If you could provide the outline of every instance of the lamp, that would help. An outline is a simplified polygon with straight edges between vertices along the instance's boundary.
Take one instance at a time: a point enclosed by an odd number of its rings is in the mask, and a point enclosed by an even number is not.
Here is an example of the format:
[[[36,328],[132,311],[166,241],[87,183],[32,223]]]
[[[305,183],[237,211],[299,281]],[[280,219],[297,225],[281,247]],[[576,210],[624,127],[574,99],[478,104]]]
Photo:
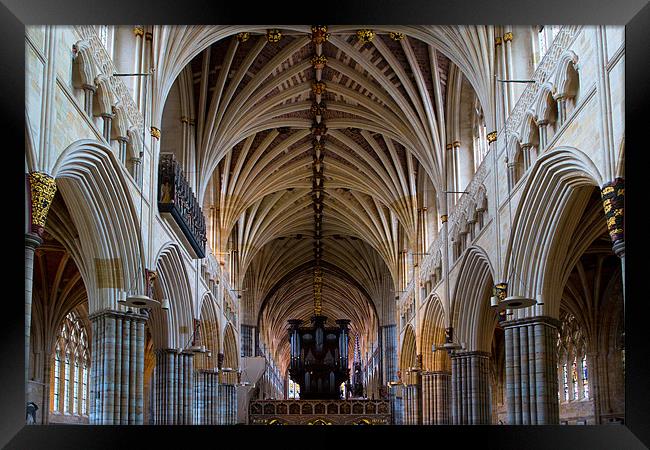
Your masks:
[[[170,303],[169,299],[165,298],[164,298],[161,303],[161,309],[165,311],[168,311],[170,308]]]
[[[118,303],[124,306],[143,309],[152,309],[156,305],[161,304],[156,300],[151,298],[145,295],[139,295],[137,294],[128,296],[123,300],[119,300]]]

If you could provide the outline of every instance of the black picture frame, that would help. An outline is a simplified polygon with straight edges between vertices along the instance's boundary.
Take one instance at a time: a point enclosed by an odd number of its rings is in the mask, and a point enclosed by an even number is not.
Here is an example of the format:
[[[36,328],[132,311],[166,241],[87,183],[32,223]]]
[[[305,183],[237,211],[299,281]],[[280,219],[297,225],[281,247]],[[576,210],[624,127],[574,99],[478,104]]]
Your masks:
[[[0,10],[0,44],[1,48],[0,79],[3,154],[4,216],[3,252],[5,258],[3,312],[0,353],[0,445],[15,449],[57,448],[132,448],[136,442],[152,447],[158,443],[182,442],[181,448],[200,446],[245,445],[249,439],[260,440],[254,444],[310,445],[318,443],[333,445],[385,445],[386,439],[395,440],[397,445],[424,446],[443,445],[440,438],[450,438],[454,446],[474,446],[478,448],[631,449],[650,447],[650,373],[647,362],[650,358],[647,330],[648,302],[643,296],[645,285],[641,267],[644,250],[642,195],[646,193],[642,170],[648,169],[641,159],[650,151],[646,124],[650,94],[650,5],[647,0],[603,1],[530,0],[481,2],[468,0],[431,2],[423,0],[336,2],[211,2],[204,0],[185,1],[79,0],[52,1],[42,0],[3,0]],[[333,430],[323,427],[193,427],[41,426],[25,426],[24,365],[24,315],[19,280],[23,280],[24,230],[25,198],[13,194],[13,189],[24,188],[24,162],[19,149],[24,149],[25,24],[59,24],[164,23],[223,24],[267,23],[462,24],[522,24],[529,23],[562,24],[569,23],[626,25],[626,145],[630,150],[626,156],[626,319],[626,424],[622,426],[526,426],[350,427]]]

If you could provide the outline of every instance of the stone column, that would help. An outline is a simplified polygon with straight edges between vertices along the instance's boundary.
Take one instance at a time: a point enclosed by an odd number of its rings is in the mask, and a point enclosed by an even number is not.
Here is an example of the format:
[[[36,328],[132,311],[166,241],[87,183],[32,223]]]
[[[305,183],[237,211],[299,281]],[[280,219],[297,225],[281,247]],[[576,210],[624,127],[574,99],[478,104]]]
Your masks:
[[[139,185],[141,179],[142,173],[142,167],[141,162],[142,164],[142,158],[136,157],[134,157],[130,159],[131,168],[130,166],[130,168],[134,178],[135,182]]]
[[[118,143],[118,148],[119,148],[118,152],[119,158],[122,163],[126,165],[127,159],[127,153],[128,137],[123,136],[119,136],[117,139]]]
[[[439,371],[433,372],[424,372],[422,376],[422,392],[423,400],[422,423],[425,425],[446,425],[450,424],[451,386],[450,387],[451,375],[449,372]]]
[[[613,251],[621,260],[623,281],[625,274],[625,258],[624,221],[624,178],[615,178],[614,180],[605,184],[600,191],[607,223],[607,226],[613,246]],[[623,283],[623,297],[625,301],[625,283]]]
[[[510,161],[507,165],[507,172],[508,190],[511,191],[514,187],[516,183],[516,164],[514,161]]]
[[[114,116],[115,115],[108,113],[102,113],[101,115],[103,122],[103,132],[102,132],[104,139],[108,142],[110,142],[111,136],[111,132],[112,120]]]
[[[194,410],[193,397],[194,390],[193,385],[194,380],[193,361],[194,354],[185,352],[180,353],[175,349],[165,349],[156,351],[156,363],[153,388],[155,392],[154,417],[154,424],[167,425],[188,425],[193,423],[192,414]]]
[[[381,359],[382,367],[381,366],[383,383],[386,384],[398,381],[397,370],[397,348],[396,325],[385,325],[381,327],[381,340],[382,338],[381,349],[382,355]],[[401,424],[402,416],[402,411],[401,398],[397,394],[397,386],[393,387],[389,387],[388,392],[393,420],[395,424]]]
[[[236,424],[237,410],[237,403],[235,386],[231,384],[219,384],[218,387],[219,392],[218,395],[218,425],[232,425]]]
[[[84,110],[89,117],[92,117],[93,111],[93,98],[96,91],[96,87],[92,85],[88,84],[83,84],[84,98]]]
[[[490,424],[491,420],[491,409],[489,383],[489,353],[472,350],[471,352],[456,352],[451,355],[452,367],[451,377],[452,391],[452,423],[465,425]]]
[[[521,148],[523,159],[523,169],[524,173],[530,166],[531,162],[531,153],[530,155],[531,144],[523,144],[522,143]]]
[[[143,410],[144,403],[143,394],[145,325],[147,316],[130,312],[126,313],[112,310],[105,310],[89,316],[92,326],[92,358],[90,378],[89,419],[91,424],[124,425],[143,424]]]
[[[403,385],[396,385],[390,392],[390,396],[392,413],[394,424],[399,425],[405,424],[404,415],[404,411],[403,407],[404,403],[404,392],[405,390]]]
[[[513,79],[513,68],[512,47],[513,33],[510,28],[503,36],[505,59],[506,57],[506,65],[505,70],[508,81]],[[505,114],[506,117],[509,116],[510,112],[514,106],[515,97],[514,88],[514,83],[506,83],[507,87],[508,97],[508,110]]]
[[[33,278],[34,256],[36,248],[41,245],[48,212],[57,189],[55,179],[46,173],[38,172],[30,172],[27,177],[27,182],[29,189],[28,205],[30,216],[27,232],[25,236],[25,343],[24,351],[25,371],[24,381],[26,390],[29,375],[31,321]]]
[[[195,372],[195,382],[194,387],[195,397],[194,424],[203,425],[218,425],[218,374],[212,370],[200,370]]]
[[[566,98],[565,96],[561,96],[556,98],[558,111],[558,126],[560,126],[565,122],[566,118]]]
[[[541,154],[545,149],[547,145],[547,129],[548,121],[544,120],[541,120],[537,122],[539,131],[539,145],[538,154]]]
[[[558,382],[557,369],[557,344],[559,321],[549,317],[534,317],[503,322],[505,333],[505,355],[506,403],[508,415],[508,425],[518,425],[559,424]]]

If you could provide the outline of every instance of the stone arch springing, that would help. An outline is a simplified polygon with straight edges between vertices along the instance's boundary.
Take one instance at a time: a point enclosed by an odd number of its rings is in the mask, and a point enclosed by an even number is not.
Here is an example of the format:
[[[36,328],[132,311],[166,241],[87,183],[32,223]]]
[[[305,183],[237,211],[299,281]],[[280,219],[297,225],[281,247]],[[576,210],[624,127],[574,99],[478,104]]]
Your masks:
[[[399,364],[401,379],[408,384],[412,384],[415,380],[415,374],[411,375],[410,369],[417,367],[416,336],[412,326],[408,324],[405,329],[400,350]]]
[[[445,340],[445,317],[443,304],[438,297],[434,295],[429,301],[426,307],[420,333],[421,349],[423,355],[422,368],[427,371],[450,371],[450,362],[448,354],[442,351],[433,352],[433,346],[440,346]]]
[[[200,344],[206,347],[208,353],[200,353],[195,356],[194,365],[195,369],[213,369],[217,367],[217,355],[221,352],[220,325],[217,310],[217,304],[212,293],[208,292],[203,297],[201,305],[200,322]]]
[[[224,332],[223,351],[224,357],[223,368],[233,369],[235,371],[239,368],[239,354],[236,335],[232,323],[227,323]],[[224,374],[223,381],[228,384],[233,384],[237,381],[237,376],[235,372],[230,372]]]
[[[78,232],[83,263],[79,265],[89,296],[89,310],[91,314],[102,309],[118,309],[117,301],[129,293],[144,292],[144,253],[141,241],[138,236],[140,228],[137,217],[137,212],[121,166],[111,149],[100,143],[88,140],[81,140],[72,144],[62,152],[52,169],[59,190],[69,208],[70,215]]]
[[[157,277],[154,282],[154,293],[155,299],[161,302],[164,298],[169,300],[170,308],[167,312],[159,308],[152,309],[149,320],[149,324],[156,349],[178,348],[183,349],[189,346],[191,342],[193,329],[193,314],[191,289],[186,268],[178,246],[174,244],[168,244],[161,249],[157,257],[156,270]]]
[[[503,273],[507,279],[509,295],[519,295],[543,299],[543,304],[515,312],[516,317],[524,317],[533,312],[537,315],[547,315],[557,318],[559,314],[559,306],[563,284],[561,278],[564,275],[562,265],[553,263],[558,260],[562,260],[569,244],[568,239],[577,225],[580,216],[570,213],[577,207],[583,208],[588,200],[591,190],[579,189],[585,186],[599,186],[602,181],[600,173],[593,163],[584,153],[574,148],[558,148],[541,156],[532,168],[521,195],[522,201],[513,213],[512,231],[505,255],[505,265]]]
[[[452,308],[452,325],[454,329],[454,341],[461,344],[465,344],[466,350],[489,352],[495,327],[498,321],[497,315],[490,307],[490,298],[494,284],[492,267],[488,257],[484,250],[476,246],[472,246],[465,252],[453,295]]]

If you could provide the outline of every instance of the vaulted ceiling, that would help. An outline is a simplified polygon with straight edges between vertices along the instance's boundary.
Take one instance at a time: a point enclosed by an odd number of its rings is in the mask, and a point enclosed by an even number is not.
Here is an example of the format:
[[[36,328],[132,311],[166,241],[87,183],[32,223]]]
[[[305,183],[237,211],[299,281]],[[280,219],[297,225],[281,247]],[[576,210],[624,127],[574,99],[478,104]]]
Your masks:
[[[236,247],[239,260],[238,286],[244,286],[245,319],[252,324],[263,316],[277,343],[284,342],[286,319],[309,315],[312,291],[309,267],[313,265],[314,219],[312,195],[313,129],[317,115],[328,130],[323,138],[324,192],[322,222],[322,262],[330,269],[324,274],[323,307],[334,319],[348,316],[359,335],[369,334],[369,325],[376,329],[379,311],[393,311],[380,303],[394,300],[394,286],[398,278],[398,260],[405,250],[417,246],[418,208],[423,207],[420,189],[424,181],[436,191],[444,190],[444,116],[450,60],[428,43],[400,33],[377,32],[371,41],[360,39],[355,30],[330,26],[328,39],[319,48],[312,40],[313,33],[279,29],[283,36],[275,43],[263,33],[241,33],[218,41],[193,58],[178,77],[181,116],[195,126],[190,161],[197,171],[196,188],[212,230],[209,243],[218,256]],[[325,67],[316,72],[312,57],[325,55]],[[325,82],[325,91],[317,96],[314,85],[318,81]],[[388,277],[393,283],[378,282]]]

